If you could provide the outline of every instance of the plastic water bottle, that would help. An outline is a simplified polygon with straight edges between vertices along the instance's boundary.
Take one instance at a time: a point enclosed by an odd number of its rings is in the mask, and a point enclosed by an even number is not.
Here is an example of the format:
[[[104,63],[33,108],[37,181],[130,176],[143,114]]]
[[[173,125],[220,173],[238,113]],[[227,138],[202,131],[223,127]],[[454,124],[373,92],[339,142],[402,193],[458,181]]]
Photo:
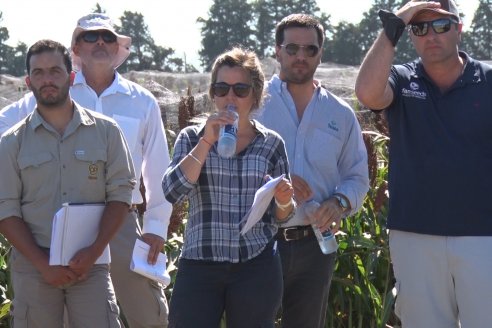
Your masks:
[[[221,157],[228,158],[232,157],[235,154],[237,138],[238,122],[239,116],[237,112],[236,106],[229,104],[227,106],[227,110],[234,114],[236,118],[233,124],[228,124],[224,126],[221,126],[219,134],[218,147],[218,152]]]
[[[325,254],[329,254],[334,252],[338,249],[338,245],[335,237],[331,231],[327,230],[322,233],[316,224],[312,223],[312,228],[318,241],[321,251]],[[316,211],[321,205],[316,201],[312,200],[307,202],[304,207],[305,213],[308,217],[313,218]]]

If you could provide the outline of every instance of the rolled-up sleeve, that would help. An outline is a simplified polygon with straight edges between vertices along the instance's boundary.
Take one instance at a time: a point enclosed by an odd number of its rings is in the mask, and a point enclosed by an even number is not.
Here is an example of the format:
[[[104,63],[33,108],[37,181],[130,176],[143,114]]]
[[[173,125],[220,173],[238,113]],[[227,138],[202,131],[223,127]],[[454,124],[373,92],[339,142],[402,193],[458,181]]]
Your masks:
[[[1,170],[0,177],[0,220],[13,216],[22,217],[21,212],[20,200],[22,189],[22,185],[20,177],[20,171],[17,163],[18,145],[15,138],[10,133],[0,138],[0,166]]]
[[[169,202],[174,203],[182,201],[196,185],[189,181],[180,168],[179,164],[184,157],[191,151],[192,147],[191,141],[186,128],[179,133],[175,143],[173,158],[163,177],[162,186],[165,197]]]

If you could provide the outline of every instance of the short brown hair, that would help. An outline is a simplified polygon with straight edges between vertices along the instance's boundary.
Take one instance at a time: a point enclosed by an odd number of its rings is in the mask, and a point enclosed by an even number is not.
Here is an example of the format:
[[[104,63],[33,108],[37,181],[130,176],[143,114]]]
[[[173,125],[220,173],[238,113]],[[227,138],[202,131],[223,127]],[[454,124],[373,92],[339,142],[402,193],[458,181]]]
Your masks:
[[[315,29],[317,34],[318,40],[318,46],[321,48],[323,45],[325,35],[324,34],[324,28],[318,20],[312,16],[305,14],[292,14],[282,19],[276,26],[275,38],[276,46],[281,46],[284,41],[284,31],[289,28],[299,27],[304,28],[311,28]]]
[[[59,52],[63,57],[66,68],[68,73],[72,73],[72,63],[70,55],[66,47],[60,43],[52,40],[47,39],[43,39],[38,41],[31,46],[28,50],[26,57],[26,65],[27,75],[30,75],[30,60],[33,55],[37,55],[46,52]]]
[[[264,84],[265,78],[261,66],[261,64],[257,56],[254,52],[239,47],[235,47],[230,50],[223,53],[217,57],[212,67],[211,75],[211,83],[209,87],[209,95],[212,100],[214,96],[213,91],[213,86],[217,80],[218,71],[222,66],[237,67],[242,68],[248,72],[251,79],[252,89],[254,100],[252,110],[256,110],[261,106],[264,96]]]

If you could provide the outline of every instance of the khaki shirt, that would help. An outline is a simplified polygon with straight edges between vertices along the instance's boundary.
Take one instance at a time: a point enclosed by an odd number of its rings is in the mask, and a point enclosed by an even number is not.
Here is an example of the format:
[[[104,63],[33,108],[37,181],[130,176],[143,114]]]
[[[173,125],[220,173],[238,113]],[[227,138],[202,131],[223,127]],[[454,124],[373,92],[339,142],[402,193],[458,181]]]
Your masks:
[[[41,116],[36,110],[0,138],[0,220],[13,216],[21,217],[30,229],[38,245],[42,247],[50,247],[52,223],[53,216],[63,203],[85,203],[119,201],[131,204],[132,190],[136,182],[131,156],[124,138],[119,128],[113,120],[102,115],[85,109],[74,103],[74,114],[65,131],[61,137]]]

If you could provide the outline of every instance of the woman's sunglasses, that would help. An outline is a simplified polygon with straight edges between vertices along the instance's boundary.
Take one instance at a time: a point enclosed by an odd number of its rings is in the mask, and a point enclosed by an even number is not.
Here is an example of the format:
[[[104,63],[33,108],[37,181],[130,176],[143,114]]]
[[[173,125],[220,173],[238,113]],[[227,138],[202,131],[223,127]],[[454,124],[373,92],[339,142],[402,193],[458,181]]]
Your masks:
[[[233,91],[236,96],[240,98],[244,98],[248,96],[250,94],[251,86],[251,85],[243,83],[238,83],[231,85],[227,83],[223,82],[219,82],[217,83],[212,84],[213,94],[218,97],[222,97],[226,96],[229,92],[229,91],[232,86]]]
[[[299,45],[294,43],[290,43],[286,45],[282,45],[279,47],[283,47],[286,51],[288,55],[292,56],[297,55],[298,51],[301,49],[303,49],[306,56],[309,57],[313,57],[317,55],[319,51],[319,47],[315,45]]]
[[[101,30],[97,31],[90,31],[82,33],[78,38],[79,40],[81,39],[88,43],[96,43],[100,36],[104,42],[107,43],[113,43],[117,41],[117,36],[111,32],[107,30]]]
[[[432,26],[432,28],[436,34],[440,34],[448,32],[450,29],[452,24],[456,24],[459,23],[451,19],[445,18],[441,18],[443,19],[439,19],[431,21],[414,23],[411,24],[410,28],[412,32],[415,36],[423,36],[427,35],[429,30],[429,26]]]

